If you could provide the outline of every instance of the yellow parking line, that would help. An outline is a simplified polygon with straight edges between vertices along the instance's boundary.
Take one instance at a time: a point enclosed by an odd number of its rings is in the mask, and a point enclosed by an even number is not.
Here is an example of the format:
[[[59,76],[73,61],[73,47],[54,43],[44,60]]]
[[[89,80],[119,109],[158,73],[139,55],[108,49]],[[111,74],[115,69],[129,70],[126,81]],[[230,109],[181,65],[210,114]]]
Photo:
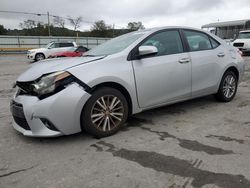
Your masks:
[[[26,51],[31,49],[33,48],[0,48],[0,51]]]

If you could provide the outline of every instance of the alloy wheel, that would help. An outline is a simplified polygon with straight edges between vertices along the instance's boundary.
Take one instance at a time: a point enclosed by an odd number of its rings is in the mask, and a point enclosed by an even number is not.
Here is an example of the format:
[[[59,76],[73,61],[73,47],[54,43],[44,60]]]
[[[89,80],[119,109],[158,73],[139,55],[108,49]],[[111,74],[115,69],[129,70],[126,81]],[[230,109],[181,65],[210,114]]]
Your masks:
[[[99,130],[103,132],[111,131],[112,130],[118,126],[122,122],[124,114],[124,107],[122,101],[117,97],[113,95],[106,95],[101,97],[94,103],[94,104],[91,111],[91,120],[94,126]]]
[[[42,54],[37,54],[36,56],[36,60],[39,61],[44,59],[44,55]]]
[[[223,93],[226,98],[231,98],[234,94],[236,90],[236,80],[234,76],[232,75],[227,75],[225,79],[224,78],[223,87]]]

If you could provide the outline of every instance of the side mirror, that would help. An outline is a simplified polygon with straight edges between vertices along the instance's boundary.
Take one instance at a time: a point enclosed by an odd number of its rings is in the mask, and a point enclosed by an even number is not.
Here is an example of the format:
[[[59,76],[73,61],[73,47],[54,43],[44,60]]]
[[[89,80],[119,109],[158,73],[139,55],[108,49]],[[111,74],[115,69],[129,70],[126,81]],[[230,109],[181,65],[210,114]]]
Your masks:
[[[143,56],[154,55],[158,53],[158,49],[154,46],[140,46],[139,49],[139,57]]]

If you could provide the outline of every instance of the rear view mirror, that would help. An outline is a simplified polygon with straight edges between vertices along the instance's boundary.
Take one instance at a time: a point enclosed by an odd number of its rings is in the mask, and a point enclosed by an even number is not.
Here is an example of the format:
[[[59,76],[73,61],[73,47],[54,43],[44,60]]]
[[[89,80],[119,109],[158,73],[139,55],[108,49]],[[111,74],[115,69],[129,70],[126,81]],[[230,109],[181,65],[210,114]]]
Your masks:
[[[139,56],[144,56],[157,54],[158,53],[158,49],[154,46],[140,46],[139,49]]]

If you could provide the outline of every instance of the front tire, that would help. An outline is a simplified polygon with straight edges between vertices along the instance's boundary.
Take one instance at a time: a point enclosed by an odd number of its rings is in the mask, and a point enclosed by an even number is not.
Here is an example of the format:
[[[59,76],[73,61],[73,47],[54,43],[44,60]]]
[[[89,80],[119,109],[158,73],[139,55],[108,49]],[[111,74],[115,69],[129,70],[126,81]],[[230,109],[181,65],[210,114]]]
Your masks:
[[[35,55],[35,61],[45,60],[43,59],[45,59],[45,55],[41,53],[39,53]]]
[[[91,97],[87,102],[82,112],[81,119],[81,124],[83,129],[88,133],[92,135],[97,138],[106,137],[114,134],[119,131],[119,130],[127,120],[128,112],[128,104],[123,94],[119,91],[113,88],[108,87],[104,87],[94,91]]]
[[[215,96],[218,101],[225,102],[230,102],[235,96],[237,91],[238,83],[238,79],[236,75],[233,71],[226,71],[222,78],[219,89],[216,95]]]

